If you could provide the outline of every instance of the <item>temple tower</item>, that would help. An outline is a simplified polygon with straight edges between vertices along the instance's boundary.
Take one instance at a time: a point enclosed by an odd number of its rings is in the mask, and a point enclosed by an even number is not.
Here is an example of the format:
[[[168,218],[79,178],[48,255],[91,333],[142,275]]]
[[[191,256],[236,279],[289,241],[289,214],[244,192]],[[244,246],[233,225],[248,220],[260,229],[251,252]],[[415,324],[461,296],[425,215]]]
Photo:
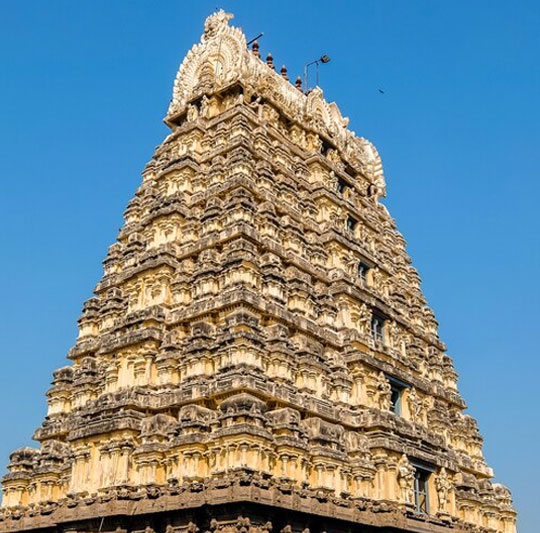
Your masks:
[[[172,129],[144,170],[142,183],[125,211],[125,223],[104,261],[104,275],[82,311],[77,341],[69,353],[70,364],[55,371],[45,420],[34,436],[41,446],[13,451],[3,482],[0,530],[87,533],[242,533],[435,532],[514,533],[516,516],[507,487],[490,482],[493,474],[482,456],[482,438],[456,387],[457,375],[437,333],[437,323],[420,290],[420,279],[405,250],[405,242],[380,199],[386,194],[381,160],[372,144],[350,131],[336,104],[326,102],[319,87],[306,93],[258,56],[258,47],[249,51],[242,30],[229,25],[230,15],[220,11],[207,18],[201,41],[190,50],[179,70],[165,123]]]

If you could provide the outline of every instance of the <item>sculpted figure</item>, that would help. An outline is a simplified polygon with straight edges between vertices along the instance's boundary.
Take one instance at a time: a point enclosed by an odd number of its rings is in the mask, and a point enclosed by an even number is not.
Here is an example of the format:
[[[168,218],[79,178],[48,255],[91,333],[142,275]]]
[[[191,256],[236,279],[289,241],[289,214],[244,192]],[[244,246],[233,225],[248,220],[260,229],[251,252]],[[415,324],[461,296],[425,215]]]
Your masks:
[[[382,371],[378,374],[378,385],[377,383],[378,397],[379,405],[382,410],[390,410],[391,404],[391,388],[390,384]]]
[[[205,95],[204,94],[201,100],[200,111],[200,115],[203,117],[208,117],[209,109],[209,101],[207,96]]]
[[[273,526],[271,522],[269,521],[268,521],[262,526],[261,533],[270,533],[272,530]]]
[[[290,135],[292,142],[300,146],[304,146],[305,142],[305,132],[299,126],[295,125],[293,125],[290,130]]]
[[[440,510],[445,511],[448,501],[449,493],[452,488],[452,483],[449,477],[445,468],[443,467],[440,472],[436,477],[435,482],[436,487],[438,496]]]
[[[190,521],[187,528],[187,532],[190,533],[196,533],[199,531],[199,527],[194,523]]]
[[[327,159],[334,164],[339,168],[339,167],[343,166],[343,163],[340,156],[338,151],[334,149],[330,149],[327,153]]]
[[[345,438],[345,445],[348,453],[353,454],[360,457],[365,461],[369,461],[371,456],[369,446],[368,438],[363,434],[359,433],[355,431],[347,431],[344,436]]]
[[[392,344],[392,346],[395,350],[399,350],[400,348],[401,343],[400,334],[400,329],[396,322],[393,320],[389,322],[389,332],[390,340]]]
[[[416,423],[421,421],[421,412],[423,408],[423,403],[420,399],[414,387],[411,387],[408,393],[407,402],[410,415],[411,421]]]
[[[267,104],[263,104],[263,117],[268,123],[272,125],[277,126],[279,121],[279,112],[273,107]]]
[[[187,106],[187,120],[190,122],[196,120],[198,116],[198,111],[196,106],[191,104]]]
[[[164,437],[171,431],[173,431],[176,425],[176,418],[163,414],[158,414],[141,420],[141,436],[145,439],[151,439],[155,437]]]
[[[363,302],[359,310],[358,317],[358,321],[360,332],[368,336],[371,326],[371,314],[366,304]]]
[[[375,288],[378,290],[381,283],[382,277],[382,275],[379,268],[377,267],[376,267],[372,269],[372,283]]]
[[[402,501],[409,503],[414,503],[414,468],[409,461],[406,455],[404,453],[399,461],[397,475],[400,488]]]

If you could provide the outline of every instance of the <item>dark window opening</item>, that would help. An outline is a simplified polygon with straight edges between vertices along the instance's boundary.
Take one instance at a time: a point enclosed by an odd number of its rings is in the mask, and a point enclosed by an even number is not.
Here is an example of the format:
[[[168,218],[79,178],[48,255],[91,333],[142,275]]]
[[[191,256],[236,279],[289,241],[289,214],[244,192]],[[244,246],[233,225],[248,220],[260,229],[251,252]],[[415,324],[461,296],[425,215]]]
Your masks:
[[[429,504],[428,483],[430,472],[419,467],[415,467],[414,485],[415,505],[417,511],[423,513],[428,514],[429,510]]]
[[[358,276],[363,284],[367,284],[368,278],[368,273],[370,269],[370,266],[362,261],[358,264]]]
[[[387,375],[387,378],[390,384],[391,389],[390,404],[390,411],[396,415],[401,417],[402,411],[402,406],[403,394],[405,390],[410,387],[410,384],[403,381],[393,376]]]
[[[403,390],[404,389],[392,383],[391,384],[391,393],[390,404],[391,402],[390,410],[400,417],[401,414],[401,401]]]
[[[253,104],[257,102],[260,104],[264,104],[265,103],[265,99],[255,94],[253,94],[250,99],[250,103]]]
[[[358,178],[357,177],[357,174],[355,170],[349,165],[348,164],[345,168],[345,172],[354,179]]]
[[[358,222],[355,218],[349,215],[347,218],[346,226],[348,231],[352,233],[354,233],[355,230],[357,226]]]
[[[371,331],[373,339],[377,342],[384,343],[384,325],[385,319],[378,315],[373,314],[371,324]]]
[[[349,185],[346,181],[341,178],[339,178],[336,184],[336,189],[338,193],[342,196],[344,196],[346,191],[350,186]]]
[[[326,156],[327,152],[331,149],[334,149],[334,146],[327,141],[323,139],[322,141],[322,145],[321,150],[322,155]]]
[[[202,97],[199,97],[191,102],[191,105],[193,105],[196,107],[198,111],[200,111],[202,102]]]

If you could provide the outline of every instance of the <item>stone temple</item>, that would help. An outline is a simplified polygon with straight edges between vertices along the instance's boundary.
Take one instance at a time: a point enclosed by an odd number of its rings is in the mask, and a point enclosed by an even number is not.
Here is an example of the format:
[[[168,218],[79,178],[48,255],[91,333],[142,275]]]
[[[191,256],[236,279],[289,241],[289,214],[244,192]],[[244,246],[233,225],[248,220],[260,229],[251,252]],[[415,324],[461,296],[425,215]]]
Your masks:
[[[165,122],[172,130],[144,169],[142,183],[125,211],[125,223],[104,259],[104,275],[82,310],[77,341],[69,353],[70,364],[55,371],[52,386],[47,394],[48,413],[34,436],[40,447],[14,450],[3,481],[0,530],[66,533],[201,533],[482,532],[515,533],[516,516],[507,487],[490,481],[494,474],[484,461],[480,433],[457,389],[454,366],[437,334],[437,323],[420,289],[420,279],[407,254],[404,240],[380,199],[386,194],[381,159],[371,143],[353,133],[335,103],[327,104],[319,87],[310,91],[289,82],[285,68],[276,73],[271,56],[261,61],[257,43],[250,51],[241,30],[228,24],[232,16],[220,10],[207,18],[201,41],[189,51],[179,70]]]

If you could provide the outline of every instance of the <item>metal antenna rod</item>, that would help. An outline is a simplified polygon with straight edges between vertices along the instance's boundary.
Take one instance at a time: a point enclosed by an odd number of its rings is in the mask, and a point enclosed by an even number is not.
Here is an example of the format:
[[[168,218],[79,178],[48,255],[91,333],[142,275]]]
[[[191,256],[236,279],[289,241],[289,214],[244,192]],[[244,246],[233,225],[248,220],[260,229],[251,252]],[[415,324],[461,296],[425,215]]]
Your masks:
[[[262,37],[264,34],[264,32],[262,32],[248,42],[247,41],[246,46],[248,46],[258,39]]]

